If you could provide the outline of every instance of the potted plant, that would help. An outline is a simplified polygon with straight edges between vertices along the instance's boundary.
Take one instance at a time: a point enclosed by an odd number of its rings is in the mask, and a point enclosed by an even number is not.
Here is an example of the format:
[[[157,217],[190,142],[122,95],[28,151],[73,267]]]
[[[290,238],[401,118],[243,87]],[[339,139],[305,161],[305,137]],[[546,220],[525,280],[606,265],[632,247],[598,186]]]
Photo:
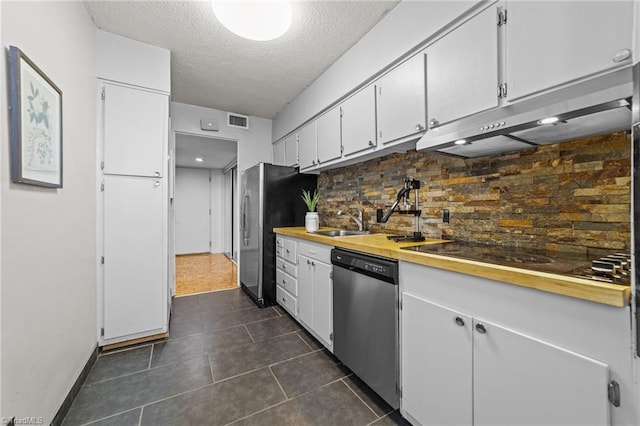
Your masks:
[[[306,206],[308,211],[305,217],[305,227],[307,232],[313,232],[319,230],[319,218],[318,214],[315,210],[320,197],[315,189],[312,197],[311,192],[303,189],[301,197],[304,202]]]

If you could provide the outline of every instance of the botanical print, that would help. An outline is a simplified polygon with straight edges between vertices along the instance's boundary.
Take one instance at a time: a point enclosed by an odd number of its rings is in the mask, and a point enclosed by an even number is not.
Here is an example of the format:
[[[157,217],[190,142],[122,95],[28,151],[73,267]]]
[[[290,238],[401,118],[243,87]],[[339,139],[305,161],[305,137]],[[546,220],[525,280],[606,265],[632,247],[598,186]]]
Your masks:
[[[22,119],[22,160],[23,174],[27,175],[30,171],[38,173],[57,173],[60,167],[59,162],[60,154],[58,150],[59,145],[58,112],[58,93],[52,90],[45,80],[25,62],[21,58],[21,102],[23,110]]]

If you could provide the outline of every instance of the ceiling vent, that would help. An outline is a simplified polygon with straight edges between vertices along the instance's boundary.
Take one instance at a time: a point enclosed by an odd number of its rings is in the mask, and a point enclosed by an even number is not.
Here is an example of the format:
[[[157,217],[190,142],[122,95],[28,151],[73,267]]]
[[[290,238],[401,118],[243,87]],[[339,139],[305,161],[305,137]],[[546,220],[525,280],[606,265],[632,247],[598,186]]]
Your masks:
[[[216,120],[207,118],[202,118],[200,121],[201,126],[201,130],[206,131],[212,131],[216,132],[219,131],[218,125]]]
[[[227,126],[244,129],[249,129],[249,118],[248,116],[232,113],[227,113]]]

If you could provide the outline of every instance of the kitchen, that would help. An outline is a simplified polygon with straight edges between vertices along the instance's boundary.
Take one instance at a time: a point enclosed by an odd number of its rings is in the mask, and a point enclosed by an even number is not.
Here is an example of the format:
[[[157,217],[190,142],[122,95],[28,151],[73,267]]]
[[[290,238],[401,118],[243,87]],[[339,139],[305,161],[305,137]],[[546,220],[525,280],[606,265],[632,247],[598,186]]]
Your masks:
[[[315,96],[322,92],[321,99],[316,108],[311,107],[312,112],[304,112],[309,111],[309,107],[304,107],[304,97],[294,102],[291,107],[285,110],[281,119],[274,122],[274,128],[273,137],[269,142],[273,141],[276,142],[290,133],[295,132],[298,126],[310,119],[313,115],[329,105],[335,102],[355,87],[360,85],[370,77],[372,72],[376,72],[383,69],[405,53],[425,39],[424,34],[420,37],[414,33],[412,34],[399,33],[395,35],[391,35],[387,33],[386,36],[392,38],[403,39],[394,52],[380,52],[380,57],[372,61],[374,62],[373,69],[377,71],[371,71],[371,68],[362,67],[352,67],[354,63],[363,58],[354,54],[351,64],[345,59],[343,69],[350,69],[352,70],[340,79],[326,77],[320,80],[317,85],[311,87],[306,99],[312,99],[315,90]],[[450,211],[451,217],[449,227],[441,223],[442,210],[444,207],[445,200],[438,200],[438,197],[445,197],[441,193],[440,196],[435,188],[424,187],[420,189],[422,207],[428,215],[435,217],[422,219],[422,232],[426,233],[428,238],[438,238],[442,236],[452,236],[459,238],[466,235],[460,234],[460,232],[469,232],[470,238],[481,238],[486,235],[492,238],[491,235],[498,233],[493,229],[483,229],[483,212],[479,211],[479,207],[483,204],[490,209],[495,206],[495,200],[490,198],[496,196],[489,191],[488,195],[479,189],[472,194],[455,194],[459,197],[463,198],[459,201],[467,203],[464,209],[451,207]],[[370,223],[375,223],[375,209],[388,207],[395,197],[403,178],[408,176],[417,177],[420,172],[425,173],[425,177],[419,176],[424,181],[429,181],[424,170],[429,169],[428,173],[434,176],[439,176],[442,169],[440,165],[433,165],[432,168],[426,167],[424,159],[422,157],[426,154],[422,153],[410,154],[406,158],[401,154],[392,154],[395,156],[385,157],[378,165],[375,159],[370,159],[371,163],[362,163],[363,157],[353,161],[353,163],[360,163],[361,171],[359,172],[354,171],[354,177],[358,178],[365,175],[361,170],[370,170],[372,165],[387,170],[394,167],[403,168],[395,173],[394,178],[389,181],[383,181],[384,192],[378,195],[373,194],[374,190],[369,190],[367,197],[371,197],[371,207],[365,206],[365,216]],[[331,168],[326,173],[322,171],[319,176],[320,184],[320,188],[323,190],[338,181],[341,175],[341,169],[344,174],[343,183],[343,187],[338,189],[342,193],[333,198],[327,197],[328,203],[319,205],[323,224],[342,228],[347,227],[347,218],[338,217],[334,217],[332,213],[338,209],[349,209],[353,212],[362,205],[362,200],[360,197],[359,189],[350,188],[349,183],[350,173],[339,167],[333,173]],[[501,240],[518,241],[523,242],[529,239],[530,243],[533,234],[537,239],[536,233],[526,231],[533,231],[538,228],[538,223],[529,225],[526,218],[522,222],[503,222],[503,231],[496,240]],[[584,167],[588,169],[595,166],[605,168],[605,161],[611,161],[611,163],[606,163],[606,167],[616,168],[615,161],[620,161],[624,169],[624,164],[629,158],[628,147],[625,155],[624,143],[620,136],[614,136],[604,141],[611,149],[613,157],[609,160],[577,161],[585,163]],[[471,164],[471,177],[464,175],[464,170],[459,170],[461,183],[466,179],[473,180],[474,168],[490,170],[494,165],[490,164],[492,160],[473,160],[468,163],[465,163],[458,159],[444,159],[439,156],[435,163],[439,161],[455,174],[456,167],[463,169]],[[384,230],[388,232],[399,230],[403,233],[412,230],[412,225],[411,221],[398,220],[394,217]],[[438,22],[432,22],[435,28],[441,27],[461,14],[464,8],[462,4],[458,4],[456,10],[449,10],[450,15],[439,21],[434,17],[428,17]],[[577,145],[572,148],[570,146],[572,143],[567,144],[567,151],[571,151],[569,155],[578,155],[584,148],[597,150],[594,146],[598,145],[599,141],[593,140],[582,145]],[[553,234],[562,235],[563,233],[561,224],[554,228],[545,234],[548,240],[545,239],[545,243],[553,244],[558,238],[553,239]],[[543,207],[539,207],[539,210],[535,210],[535,199],[538,199],[541,204],[544,197],[538,194],[533,198],[527,197],[527,200],[531,202],[530,208],[534,209],[537,213],[547,211]],[[511,169],[511,173],[515,173],[519,167],[518,162],[515,158],[521,156],[526,157],[526,154],[512,154],[513,163],[507,166]],[[354,191],[354,195],[347,203],[342,204],[343,199],[342,196],[345,187],[347,191]],[[2,229],[4,242],[6,236],[11,236],[11,228],[9,225],[13,222],[7,222]],[[622,396],[623,400],[631,401],[630,394],[634,394],[633,390],[623,389]],[[8,313],[4,305],[14,298],[3,302],[3,326],[7,323],[6,316]],[[11,199],[7,200],[3,199],[3,209],[7,209],[16,204],[12,204]],[[462,224],[461,220],[476,221],[473,226],[467,228]],[[620,235],[618,239],[614,238],[606,238],[612,240],[612,244],[625,239],[624,235]],[[3,261],[3,275],[7,270],[11,271],[11,266]],[[5,5],[2,10],[3,18],[12,14],[6,14],[9,9]],[[587,238],[597,242],[601,239],[597,234],[591,234],[592,238]],[[599,197],[599,194],[591,195],[586,190],[582,196],[587,197]],[[569,245],[580,246],[580,242],[571,241],[566,239],[560,241],[574,243]],[[622,171],[620,177],[620,185],[624,187],[624,171]],[[340,63],[336,67],[331,69],[328,75],[332,72],[336,73],[340,68]],[[76,363],[82,363],[86,362],[86,358],[82,360],[85,355],[75,358],[80,358]],[[389,147],[389,151],[397,150],[402,151],[399,146]],[[263,158],[262,161],[270,161],[271,152],[269,146],[268,158]],[[532,160],[532,169],[541,165]],[[567,165],[561,161],[555,167],[564,167]],[[545,160],[550,162],[546,169],[553,167],[553,160]],[[7,211],[3,210],[3,221],[9,214]],[[11,251],[11,249],[3,248],[3,257],[7,255],[7,250]],[[415,5],[413,6],[404,6],[406,12],[412,7],[420,7]],[[629,231],[622,226],[621,234]],[[370,46],[362,45],[360,49],[372,48]],[[88,153],[88,158],[94,158],[95,154]],[[526,212],[520,213],[514,211],[514,215],[519,215],[526,214]],[[73,168],[69,165],[69,173],[74,173]],[[7,282],[6,278],[3,278],[3,289]],[[503,220],[516,220],[516,218],[503,218]],[[606,234],[606,232],[616,232],[609,230],[600,230]],[[588,164],[600,161],[602,161],[602,164]],[[7,377],[6,372],[3,372],[3,380]],[[67,391],[62,389],[57,394],[64,393]],[[86,349],[81,348],[79,352],[86,352]],[[442,180],[442,187],[444,187],[445,177]],[[85,334],[84,340],[88,343],[88,339]],[[382,38],[382,30],[380,30],[379,37]],[[337,165],[338,162],[330,164],[328,166]],[[527,186],[526,180],[521,186]],[[614,415],[614,424],[618,421]],[[89,334],[95,336],[95,331]],[[375,182],[371,176],[371,183]],[[516,200],[512,204],[519,204]],[[620,220],[620,223],[624,224],[624,220]],[[91,324],[87,324],[88,328],[91,328]],[[506,185],[502,185],[501,188],[506,188]],[[616,213],[615,210],[607,213]],[[86,299],[91,298],[90,293]],[[78,367],[72,367],[71,370],[76,369]],[[3,416],[5,412],[3,403]],[[402,161],[407,163],[397,164]],[[374,41],[380,41],[380,39],[374,39]],[[85,134],[91,132],[85,130]],[[492,175],[488,171],[486,175]],[[3,186],[3,194],[6,190]],[[618,196],[615,194],[609,194],[612,196]],[[61,387],[67,387],[64,383]],[[615,413],[615,409],[612,408],[612,412]],[[548,147],[550,151],[554,148]],[[494,186],[491,188],[498,188],[498,186]],[[3,330],[3,336],[5,336],[4,328]],[[3,34],[3,41],[6,39]],[[466,231],[460,228],[469,229]],[[451,9],[456,9],[452,5]],[[402,12],[400,8],[398,14]],[[497,154],[495,158],[500,158]],[[443,203],[438,206],[438,202]],[[56,405],[55,401],[51,405]],[[565,154],[564,149],[560,148]],[[3,19],[3,28],[5,22]],[[469,199],[465,200],[468,195]],[[69,143],[73,143],[72,139]],[[625,197],[622,193],[621,197]],[[86,207],[90,210],[90,206]],[[394,230],[393,226],[397,226]],[[93,341],[95,345],[95,337]],[[246,164],[247,167],[251,164]]]

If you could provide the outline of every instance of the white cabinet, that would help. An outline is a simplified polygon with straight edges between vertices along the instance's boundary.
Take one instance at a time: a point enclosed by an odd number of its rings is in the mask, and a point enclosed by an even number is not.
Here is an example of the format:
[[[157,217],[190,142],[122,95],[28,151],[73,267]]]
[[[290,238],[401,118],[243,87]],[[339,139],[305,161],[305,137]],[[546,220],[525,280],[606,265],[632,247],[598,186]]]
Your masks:
[[[332,351],[332,324],[333,320],[332,299],[332,267],[330,263],[330,246],[306,242],[298,243],[298,320],[326,347]]]
[[[112,174],[138,176],[161,177],[164,169],[163,164],[166,159],[166,152],[163,143],[167,136],[168,128],[168,96],[140,89],[104,83],[102,96],[104,103],[103,114],[104,152],[103,156],[104,166],[103,173]]]
[[[298,163],[301,170],[307,169],[316,165],[317,157],[317,152],[316,121],[311,122],[297,132],[298,146]]]
[[[425,53],[420,53],[383,76],[376,83],[377,91],[377,117],[378,143],[385,144],[426,130],[425,93]]]
[[[354,153],[368,149],[373,149],[376,145],[376,133],[375,86],[372,85],[362,90],[349,98],[341,104],[342,124],[342,139],[343,155],[347,156]]]
[[[498,106],[498,27],[496,23],[497,7],[491,6],[440,39],[426,49],[427,96],[427,106],[428,124],[430,128],[485,110]]]
[[[298,165],[298,140],[296,135],[291,135],[284,140],[284,165],[292,167]]]
[[[281,236],[276,236],[276,297],[277,301],[292,317],[297,318],[298,304],[298,283],[297,260],[296,251],[297,253],[297,242],[293,239]]]
[[[611,69],[631,64],[633,13],[633,1],[583,1],[555,2],[509,1],[506,6],[507,18],[505,29],[507,93],[508,99],[512,100]]]
[[[277,142],[272,145],[273,151],[273,164],[276,165],[281,165],[281,166],[285,165],[285,142],[286,141],[282,140]]]
[[[165,227],[166,217],[164,200],[166,189],[161,179],[112,175],[103,177],[104,187],[104,263],[103,267],[104,281],[103,327],[105,340],[116,339],[125,336],[138,336],[142,334],[155,334],[166,331],[166,252]]]
[[[319,165],[326,162],[340,158],[342,152],[341,137],[341,120],[339,107],[335,107],[317,119],[317,161]]]

